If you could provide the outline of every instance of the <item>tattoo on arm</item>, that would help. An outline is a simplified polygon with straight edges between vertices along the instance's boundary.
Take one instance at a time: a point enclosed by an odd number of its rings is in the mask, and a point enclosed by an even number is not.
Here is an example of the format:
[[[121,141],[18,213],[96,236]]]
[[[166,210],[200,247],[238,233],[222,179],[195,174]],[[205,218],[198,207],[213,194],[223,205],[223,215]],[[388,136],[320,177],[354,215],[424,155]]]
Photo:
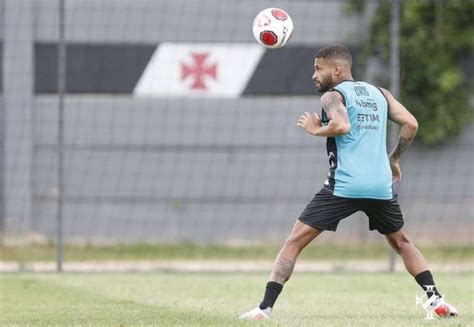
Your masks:
[[[343,118],[343,119],[345,123],[349,123],[349,118],[346,110],[340,107],[339,106],[336,110]]]
[[[403,152],[409,147],[412,142],[414,138],[415,137],[408,138],[401,136],[400,137],[398,143],[396,147],[393,152],[392,151],[391,157],[396,160],[399,160]]]
[[[336,111],[343,118],[344,122],[348,123],[349,122],[349,118],[347,112],[347,111],[344,107],[338,95],[333,92],[327,92],[322,98],[322,107],[329,116],[331,112]]]
[[[279,257],[278,257],[274,265],[270,278],[270,280],[278,283],[283,285],[286,281],[288,281],[293,271],[296,262]]]

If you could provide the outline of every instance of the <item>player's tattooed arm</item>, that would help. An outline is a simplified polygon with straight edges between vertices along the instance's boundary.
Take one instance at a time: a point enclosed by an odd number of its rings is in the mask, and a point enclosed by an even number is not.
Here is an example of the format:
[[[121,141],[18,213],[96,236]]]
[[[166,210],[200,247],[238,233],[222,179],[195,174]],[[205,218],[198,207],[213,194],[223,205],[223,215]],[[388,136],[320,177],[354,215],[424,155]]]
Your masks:
[[[386,97],[388,104],[388,109],[389,119],[401,126],[400,127],[400,133],[398,143],[393,151],[390,156],[391,161],[398,162],[402,154],[407,150],[414,139],[416,135],[418,127],[417,121],[413,115],[398,101],[394,97],[388,90],[382,89],[383,92]]]
[[[287,281],[288,281],[293,271],[295,265],[294,261],[278,257],[275,262],[273,268],[270,278],[270,281],[276,282],[282,285]]]
[[[397,182],[401,180],[401,170],[399,165],[399,161],[402,155],[410,146],[416,135],[418,127],[418,123],[415,117],[398,101],[395,98],[389,91],[382,89],[388,103],[388,112],[390,120],[400,125],[400,131],[398,143],[393,151],[390,155],[390,165],[392,172],[393,180]]]
[[[414,138],[414,135],[409,137],[405,137],[401,135],[400,135],[397,146],[396,147],[390,156],[392,160],[397,161],[401,158],[402,153],[407,149],[408,149]]]
[[[334,91],[325,93],[321,99],[322,105],[323,110],[327,113],[329,118],[333,120],[336,113],[341,119],[344,123],[349,124],[349,119],[348,115],[347,110],[342,101],[342,96],[337,92]]]
[[[322,125],[320,117],[315,113],[306,112],[299,117],[297,124],[299,126],[309,133],[316,136],[331,137],[337,136],[348,133],[351,127],[346,107],[343,104],[341,95],[338,92],[332,91],[324,94],[321,99],[322,107],[329,119],[329,123],[325,126]]]
[[[415,136],[416,130],[412,131],[408,126],[402,126],[398,142],[394,150],[390,155],[390,165],[392,172],[392,177],[393,181],[397,182],[401,181],[402,174],[400,166],[399,161],[402,155],[410,146]]]

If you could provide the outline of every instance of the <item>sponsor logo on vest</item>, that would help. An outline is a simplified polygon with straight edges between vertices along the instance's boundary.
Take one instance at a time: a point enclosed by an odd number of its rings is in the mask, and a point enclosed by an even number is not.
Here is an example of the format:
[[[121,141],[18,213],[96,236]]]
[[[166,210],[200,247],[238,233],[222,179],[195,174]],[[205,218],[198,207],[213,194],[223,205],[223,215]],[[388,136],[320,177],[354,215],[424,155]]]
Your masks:
[[[378,109],[377,104],[375,102],[359,100],[355,100],[357,106],[361,107],[362,108],[370,108],[377,112]]]
[[[377,114],[368,114],[358,113],[357,116],[357,121],[360,122],[379,122],[379,115]]]
[[[357,96],[369,96],[369,92],[367,90],[365,86],[354,86],[354,90]]]
[[[379,130],[379,125],[380,119],[378,114],[370,114],[358,113],[357,116],[357,122],[361,124],[357,124],[357,129],[360,130]]]

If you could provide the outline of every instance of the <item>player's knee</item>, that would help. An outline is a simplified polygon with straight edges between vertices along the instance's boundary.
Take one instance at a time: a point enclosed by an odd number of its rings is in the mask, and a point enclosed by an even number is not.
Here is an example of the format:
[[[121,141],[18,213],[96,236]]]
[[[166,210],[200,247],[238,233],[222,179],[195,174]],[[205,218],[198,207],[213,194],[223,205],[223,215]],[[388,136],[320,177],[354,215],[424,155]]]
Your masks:
[[[399,254],[401,254],[401,253],[406,247],[411,246],[411,244],[408,238],[404,235],[401,236],[391,240],[391,244],[394,250]]]
[[[299,237],[296,235],[291,234],[286,240],[284,244],[285,247],[291,247],[296,248],[300,250],[302,250],[302,249],[304,246],[301,241],[301,237]]]
[[[297,240],[295,236],[293,235],[291,235],[285,240],[284,245],[285,247],[294,246],[297,244]]]

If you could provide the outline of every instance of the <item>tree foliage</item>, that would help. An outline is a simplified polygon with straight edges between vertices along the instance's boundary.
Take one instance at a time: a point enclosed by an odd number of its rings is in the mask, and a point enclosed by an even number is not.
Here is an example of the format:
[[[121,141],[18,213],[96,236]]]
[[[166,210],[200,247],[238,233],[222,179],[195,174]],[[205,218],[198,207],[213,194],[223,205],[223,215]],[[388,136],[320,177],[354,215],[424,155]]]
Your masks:
[[[456,136],[469,122],[473,121],[473,110],[469,98],[472,88],[467,79],[467,62],[473,60],[474,40],[474,1],[452,0],[406,0],[401,2],[400,25],[400,99],[419,121],[420,125],[418,135],[425,144],[431,145],[438,144]],[[370,26],[370,32],[363,49],[366,56],[379,56],[388,63],[390,55],[390,36],[391,2],[382,0],[379,4]],[[360,11],[364,9],[364,0],[354,0],[350,2],[352,11]]]

